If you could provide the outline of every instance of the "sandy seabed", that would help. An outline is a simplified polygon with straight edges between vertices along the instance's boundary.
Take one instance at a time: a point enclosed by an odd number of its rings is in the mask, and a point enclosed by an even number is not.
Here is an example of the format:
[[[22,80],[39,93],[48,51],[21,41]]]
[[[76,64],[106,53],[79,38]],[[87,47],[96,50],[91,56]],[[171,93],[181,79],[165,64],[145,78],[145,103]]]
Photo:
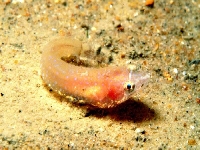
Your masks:
[[[146,149],[180,149],[195,150],[200,149],[200,59],[200,0],[185,1],[181,0],[156,0],[152,6],[145,6],[145,1],[136,0],[114,1],[85,0],[81,1],[63,0],[12,0],[2,0],[0,4],[0,107],[0,149]],[[50,89],[44,84],[40,75],[40,60],[44,45],[57,36],[67,36],[88,43],[95,54],[102,55],[107,65],[134,65],[137,71],[147,72],[151,74],[151,78],[148,84],[140,91],[127,101],[114,108],[108,109],[95,108],[88,105],[79,104],[70,102]]]

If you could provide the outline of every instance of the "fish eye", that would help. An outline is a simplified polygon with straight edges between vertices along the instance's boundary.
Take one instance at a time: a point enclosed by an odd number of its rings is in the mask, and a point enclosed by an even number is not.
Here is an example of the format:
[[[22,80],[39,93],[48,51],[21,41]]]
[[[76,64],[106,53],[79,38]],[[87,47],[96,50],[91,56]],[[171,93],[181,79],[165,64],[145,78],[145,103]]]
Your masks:
[[[131,84],[130,83],[126,85],[128,86],[126,87],[129,91],[131,88]]]
[[[128,92],[132,92],[135,88],[135,84],[131,82],[126,82],[124,86],[125,90],[130,91]]]

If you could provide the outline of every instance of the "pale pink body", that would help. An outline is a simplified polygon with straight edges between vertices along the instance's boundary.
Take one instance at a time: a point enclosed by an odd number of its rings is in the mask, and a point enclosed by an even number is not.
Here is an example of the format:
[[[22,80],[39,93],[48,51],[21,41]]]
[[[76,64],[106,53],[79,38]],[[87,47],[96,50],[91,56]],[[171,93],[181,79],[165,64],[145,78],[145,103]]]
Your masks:
[[[41,68],[43,81],[47,84],[53,89],[63,94],[71,95],[83,100],[87,103],[95,106],[103,108],[107,108],[112,107],[127,100],[129,96],[132,92],[127,91],[124,86],[126,82],[130,81],[135,84],[135,91],[137,91],[149,77],[149,75],[138,73],[131,73],[131,80],[130,77],[130,71],[125,67],[116,67],[94,68],[90,68],[86,67],[76,66],[72,64],[65,62],[60,58],[64,56],[67,57],[71,55],[75,55],[79,56],[81,52],[82,48],[82,43],[78,41],[70,39],[65,38],[61,38],[52,41],[45,47],[42,55]]]

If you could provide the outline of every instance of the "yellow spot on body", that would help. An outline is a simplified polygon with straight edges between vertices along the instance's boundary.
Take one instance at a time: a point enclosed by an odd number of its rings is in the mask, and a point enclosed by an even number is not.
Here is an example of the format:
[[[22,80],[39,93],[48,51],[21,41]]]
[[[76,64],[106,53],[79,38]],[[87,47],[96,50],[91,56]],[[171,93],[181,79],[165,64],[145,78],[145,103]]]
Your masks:
[[[97,96],[97,94],[101,91],[101,87],[99,86],[92,86],[90,87],[85,89],[84,94],[85,96],[90,98],[93,97]]]

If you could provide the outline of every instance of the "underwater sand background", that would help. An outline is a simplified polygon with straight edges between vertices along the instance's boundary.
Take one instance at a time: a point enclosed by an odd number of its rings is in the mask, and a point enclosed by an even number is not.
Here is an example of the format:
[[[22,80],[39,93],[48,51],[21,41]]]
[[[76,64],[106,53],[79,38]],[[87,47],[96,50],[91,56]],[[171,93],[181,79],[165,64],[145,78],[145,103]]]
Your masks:
[[[85,1],[41,0],[2,0],[0,4],[0,116],[0,149],[97,149],[189,149],[200,149],[200,42],[200,0],[185,1],[181,0],[155,0],[153,6],[145,6],[145,1],[134,0],[116,1],[85,0]],[[87,105],[77,104],[70,102],[47,87],[43,82],[40,75],[40,63],[41,55],[44,45],[57,36],[69,36],[89,44],[95,55],[98,51],[109,65],[134,65],[137,71],[147,72],[152,75],[148,85],[126,102],[112,109],[104,109],[94,108]]]

